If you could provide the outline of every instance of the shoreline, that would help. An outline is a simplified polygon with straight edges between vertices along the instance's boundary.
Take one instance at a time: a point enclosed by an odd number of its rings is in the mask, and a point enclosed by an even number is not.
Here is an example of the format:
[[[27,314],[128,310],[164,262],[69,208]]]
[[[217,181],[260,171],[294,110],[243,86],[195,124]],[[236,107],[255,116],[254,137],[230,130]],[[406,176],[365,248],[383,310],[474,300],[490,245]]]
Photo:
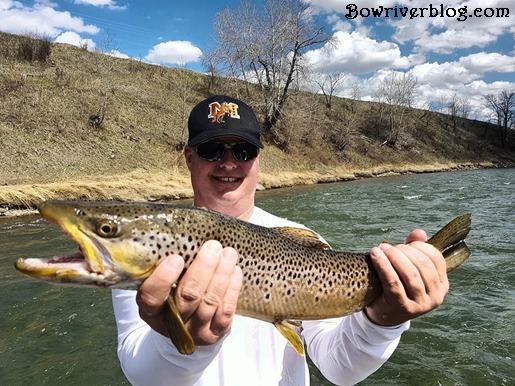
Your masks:
[[[5,191],[15,198],[10,202],[4,199],[0,203],[0,219],[22,217],[39,214],[36,208],[37,203],[47,200],[74,200],[157,201],[170,202],[194,197],[188,177],[182,176],[145,175],[145,177],[133,174],[128,176],[110,177],[103,179],[92,179],[86,182],[82,181],[71,181],[54,184],[45,184],[0,186],[0,199],[8,195]],[[515,165],[500,165],[490,161],[474,163],[470,162],[450,164],[397,166],[385,165],[369,170],[357,170],[331,169],[324,173],[318,173],[313,171],[297,172],[290,172],[286,171],[279,174],[260,173],[257,190],[266,190],[305,185],[349,181],[360,179],[416,174],[423,174],[456,171],[511,167]],[[155,181],[162,181],[157,185]]]

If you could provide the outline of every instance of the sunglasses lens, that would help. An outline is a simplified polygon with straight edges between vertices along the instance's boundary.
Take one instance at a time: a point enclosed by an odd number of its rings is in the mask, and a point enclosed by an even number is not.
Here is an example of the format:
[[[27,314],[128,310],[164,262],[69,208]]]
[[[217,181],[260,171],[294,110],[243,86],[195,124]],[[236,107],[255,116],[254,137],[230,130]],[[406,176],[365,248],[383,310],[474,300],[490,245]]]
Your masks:
[[[220,160],[223,156],[225,152],[226,148],[222,143],[211,141],[212,142],[207,142],[197,146],[197,155],[201,158],[208,161],[216,161]]]
[[[257,157],[258,153],[258,149],[256,146],[249,143],[240,143],[232,145],[232,151],[234,156],[236,160],[242,162],[249,161]]]
[[[249,161],[257,157],[259,151],[257,147],[249,143],[242,143],[230,144],[214,141],[210,141],[197,146],[196,149],[197,155],[201,158],[208,161],[218,161],[223,157],[227,148],[231,149],[235,159],[241,162]]]

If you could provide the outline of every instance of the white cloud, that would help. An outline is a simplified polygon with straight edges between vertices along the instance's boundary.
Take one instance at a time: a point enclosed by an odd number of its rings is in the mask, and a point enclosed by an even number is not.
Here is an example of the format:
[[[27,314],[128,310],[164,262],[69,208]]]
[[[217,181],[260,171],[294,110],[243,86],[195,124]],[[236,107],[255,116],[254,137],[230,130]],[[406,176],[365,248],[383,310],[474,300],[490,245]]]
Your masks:
[[[123,59],[129,59],[130,57],[128,55],[117,50],[113,50],[109,52],[108,51],[107,55]]]
[[[449,62],[441,63],[434,62],[430,63],[425,63],[415,66],[410,72],[415,76],[416,76],[420,83],[426,83],[439,88],[451,88],[457,85],[470,82],[479,78],[478,75],[471,73],[458,62]]]
[[[333,34],[334,42],[331,44],[326,44],[323,48],[310,51],[305,54],[305,58],[320,72],[349,72],[357,74],[364,74],[373,72],[383,68],[401,68],[405,69],[424,61],[424,57],[420,55],[411,55],[408,57],[403,57],[397,44],[385,41],[377,41],[363,35],[356,31],[351,33],[339,31]]]
[[[100,31],[99,28],[93,25],[85,25],[81,18],[73,17],[67,12],[58,11],[46,4],[55,5],[48,3],[37,3],[32,7],[26,7],[22,3],[6,0],[0,0],[0,17],[1,23],[0,27],[3,31],[18,34],[24,34],[29,32],[56,37],[66,30],[82,33],[96,34]]]
[[[474,46],[482,48],[486,47],[489,44],[494,42],[498,39],[499,35],[495,34],[493,30],[477,30],[475,31],[468,28],[463,28],[459,29],[449,29],[441,33],[432,34],[426,30],[417,38],[408,40],[413,40],[416,46],[416,50],[422,52],[432,52],[444,54],[449,54],[453,52],[457,49],[464,49],[474,47]],[[405,41],[400,34],[396,34],[393,38]]]
[[[363,8],[377,8],[381,6],[386,7],[390,7],[399,2],[395,0],[362,0],[356,1],[326,0],[310,0],[309,2],[313,7],[322,9],[327,12],[337,12],[346,15],[352,15],[351,10],[354,8],[353,5],[356,5],[358,9]]]
[[[403,18],[399,20],[389,19],[388,24],[396,29],[393,39],[401,43],[412,41],[415,45],[415,50],[422,52],[432,52],[446,54],[452,53],[457,49],[476,47],[482,48],[498,40],[503,34],[508,33],[515,23],[515,15],[509,3],[513,0],[491,0],[487,2],[478,0],[459,1],[458,0],[445,2],[444,12],[447,16],[429,17],[429,10],[425,11],[425,17],[409,18]],[[406,5],[410,7],[432,7],[440,12],[440,4],[429,4],[424,0],[415,0]],[[487,11],[486,16],[491,12],[497,13],[498,8],[502,14],[502,7],[510,10],[510,17],[486,17],[483,12]],[[478,17],[473,16],[477,8],[478,12]]]
[[[335,14],[330,14],[326,19],[327,23],[331,25],[332,23],[333,27],[333,30],[336,31],[347,32],[351,32],[352,30],[352,25],[350,22],[342,20],[339,16]]]
[[[167,41],[156,45],[151,49],[145,58],[147,61],[155,63],[165,63],[182,65],[191,62],[197,62],[202,55],[202,51],[197,47],[188,41]]]
[[[111,10],[123,10],[127,9],[127,6],[118,6],[115,1],[111,0],[74,0],[75,5],[76,4],[80,4],[89,5],[97,7],[105,7]]]
[[[515,57],[496,53],[490,53],[480,52],[461,57],[459,60],[460,64],[470,72],[481,76],[488,72],[510,73],[515,72]]]
[[[86,47],[88,50],[93,51],[95,50],[96,46],[95,42],[91,39],[83,39],[80,35],[72,31],[68,31],[61,34],[55,38],[55,42],[60,43],[65,43],[80,47]]]
[[[311,5],[328,13],[337,12],[340,21],[335,20],[335,16],[331,16],[330,22],[334,24],[334,28],[341,28],[342,23],[351,22],[359,28],[372,23],[386,23],[396,30],[392,38],[399,43],[414,42],[415,50],[422,53],[431,52],[446,54],[452,53],[457,49],[464,49],[472,47],[484,48],[489,44],[498,40],[503,34],[514,33],[515,17],[513,6],[513,0],[448,0],[442,3],[429,2],[425,0],[371,0],[355,1],[323,0],[310,0]],[[408,13],[405,17],[397,18],[392,17],[396,9],[398,16],[402,7],[408,7]],[[496,12],[503,13],[502,9],[509,10],[510,17],[499,17]],[[372,9],[382,12],[382,17],[372,17]],[[440,17],[440,4],[444,4],[443,9],[446,17]],[[390,17],[386,17],[386,8],[393,8],[389,12]],[[477,8],[479,12],[478,17],[473,15]],[[410,17],[412,9],[417,13]],[[349,31],[347,26],[342,31]],[[496,17],[489,17],[491,13]],[[421,8],[426,8],[422,13]],[[369,17],[362,17],[369,14]]]
[[[497,72],[510,73],[515,71],[515,58],[497,53],[487,53],[481,52],[461,57],[458,61],[439,63],[436,62],[417,65],[409,71],[420,80],[418,82],[430,84],[436,87],[452,89],[459,85],[468,84],[479,79],[489,72]]]

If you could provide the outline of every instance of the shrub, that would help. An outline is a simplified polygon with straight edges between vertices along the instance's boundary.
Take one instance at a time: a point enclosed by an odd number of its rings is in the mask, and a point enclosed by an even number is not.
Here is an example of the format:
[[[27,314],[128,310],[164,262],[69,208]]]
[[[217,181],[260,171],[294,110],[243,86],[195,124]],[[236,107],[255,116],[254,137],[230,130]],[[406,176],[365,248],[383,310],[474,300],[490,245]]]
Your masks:
[[[50,39],[48,35],[28,34],[20,39],[17,50],[16,55],[16,60],[31,62],[38,61],[42,63],[46,62],[51,53],[51,43]]]

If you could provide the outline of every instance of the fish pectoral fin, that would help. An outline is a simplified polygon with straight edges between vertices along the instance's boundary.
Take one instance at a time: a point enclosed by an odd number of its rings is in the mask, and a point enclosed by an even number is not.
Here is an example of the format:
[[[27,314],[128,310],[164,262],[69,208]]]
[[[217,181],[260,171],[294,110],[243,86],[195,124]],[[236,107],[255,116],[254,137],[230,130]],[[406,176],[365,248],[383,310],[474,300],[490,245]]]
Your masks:
[[[168,307],[165,307],[165,322],[168,333],[172,342],[181,354],[190,355],[195,351],[195,345],[192,338],[185,325],[179,313],[172,293],[167,297],[167,303]]]
[[[304,345],[300,336],[295,329],[296,327],[300,327],[300,323],[296,322],[284,320],[280,322],[275,322],[274,325],[277,329],[288,341],[299,355],[303,356],[305,355],[304,350]]]
[[[320,236],[316,233],[308,229],[292,227],[275,227],[274,230],[284,237],[294,242],[303,246],[316,248],[321,249],[331,249],[330,245],[320,239]]]

